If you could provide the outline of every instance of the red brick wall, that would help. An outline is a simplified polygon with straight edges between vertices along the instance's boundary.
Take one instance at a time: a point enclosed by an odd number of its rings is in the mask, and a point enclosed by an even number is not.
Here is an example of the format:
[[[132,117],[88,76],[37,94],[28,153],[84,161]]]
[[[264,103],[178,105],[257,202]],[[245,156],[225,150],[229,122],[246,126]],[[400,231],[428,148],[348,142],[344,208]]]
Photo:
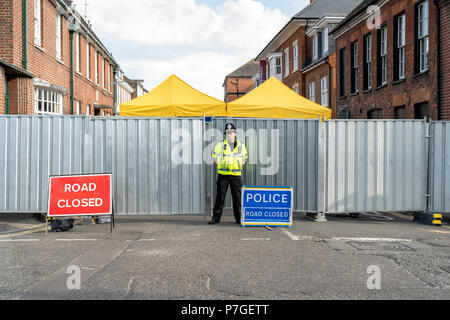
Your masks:
[[[429,102],[429,116],[433,119],[437,119],[437,85],[436,8],[432,0],[428,0],[429,6],[429,71],[421,75],[414,75],[414,4],[422,1],[413,1],[391,0],[381,8],[381,24],[386,23],[388,36],[387,45],[387,85],[377,89],[377,34],[376,30],[368,30],[365,20],[340,36],[336,40],[337,68],[336,100],[334,114],[338,114],[342,106],[348,105],[351,113],[352,118],[367,118],[367,110],[381,107],[383,118],[394,118],[394,106],[405,106],[406,118],[414,118],[414,105],[423,102]],[[405,81],[394,83],[394,56],[393,40],[394,30],[394,17],[404,10],[406,15],[406,46],[405,58],[406,62],[405,73]],[[372,35],[372,88],[370,92],[363,93],[363,37],[370,31]],[[351,85],[351,62],[350,58],[351,52],[351,43],[357,40],[359,44],[359,93],[351,95],[350,91]],[[340,58],[339,49],[346,47],[346,93],[344,97],[340,97]]]
[[[241,97],[247,93],[247,92],[251,91],[254,86],[254,81],[250,78],[227,78],[225,82],[225,102],[230,102],[235,100]],[[237,93],[238,90],[239,92],[239,96],[236,94],[229,94],[232,93]],[[238,85],[237,87],[236,83],[238,79]]]
[[[450,120],[450,31],[450,1],[440,1],[440,34],[441,62],[440,60],[441,68],[440,66],[441,74],[441,101],[440,99],[441,107],[441,120]]]
[[[9,114],[34,114],[34,104],[32,103],[33,99],[32,81],[28,78],[15,77],[9,80]]]
[[[13,40],[11,36],[14,30],[13,27],[13,17],[14,13],[13,6],[13,0],[5,0],[0,2],[0,58],[9,62],[13,63]]]
[[[306,27],[301,26],[275,51],[278,52],[278,51],[283,53],[282,58],[282,80],[284,84],[291,88],[293,87],[296,82],[299,86],[299,94],[306,97],[306,88],[304,80],[304,77],[301,72],[302,65],[307,61],[308,57],[307,50],[310,51],[311,42],[310,38],[305,40],[305,33]],[[293,44],[296,40],[298,44],[298,69],[295,71],[293,71]],[[284,51],[289,47],[289,74],[285,77],[285,55]]]
[[[70,114],[70,49],[68,25],[68,19],[62,15],[62,58],[60,62],[56,57],[56,7],[48,0],[42,0],[42,41],[40,47],[34,45],[34,0],[28,0],[27,21],[28,70],[37,77],[54,85],[66,88],[69,93],[63,97],[63,114]],[[86,35],[80,35],[80,73],[74,72],[74,96],[75,100],[81,101],[81,112],[85,111],[87,104],[91,105],[91,114],[94,114],[94,102],[113,107],[113,93],[109,93],[105,84],[106,89],[103,89],[101,72],[103,59],[100,47],[96,48],[98,52],[99,85],[95,85],[94,57],[96,44],[91,40],[90,53],[91,58],[90,65],[92,82],[86,79]],[[22,68],[22,1],[5,0],[0,2],[0,58]],[[34,90],[30,79],[10,79],[10,112],[34,114]],[[98,102],[95,94],[98,89]],[[74,53],[74,71],[75,67],[75,51]],[[108,68],[104,72],[111,72]],[[107,67],[111,66],[108,62]],[[74,51],[76,46],[74,42]]]
[[[326,62],[318,67],[305,73],[305,84],[306,88],[305,97],[309,99],[310,98],[309,85],[311,82],[315,82],[315,102],[321,105],[321,79],[327,75],[328,97],[329,97],[327,102],[329,107],[331,107],[334,98],[335,86],[335,82],[333,78],[333,71],[330,76],[330,67]],[[330,63],[333,68],[334,53],[330,58]],[[333,82],[330,89],[330,79]],[[334,82],[334,87],[332,86]],[[329,101],[331,97],[331,102]]]

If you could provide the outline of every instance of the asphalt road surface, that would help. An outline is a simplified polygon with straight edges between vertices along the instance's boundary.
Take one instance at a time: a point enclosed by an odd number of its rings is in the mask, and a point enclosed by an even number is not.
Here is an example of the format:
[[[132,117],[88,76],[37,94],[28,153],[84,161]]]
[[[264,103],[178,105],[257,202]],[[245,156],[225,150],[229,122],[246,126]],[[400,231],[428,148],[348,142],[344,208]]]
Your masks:
[[[224,215],[221,224],[205,225],[201,216],[116,217],[116,228],[111,236],[109,225],[77,225],[68,232],[49,233],[46,237],[43,231],[0,236],[0,299],[70,299],[134,299],[213,299],[250,300],[267,299],[272,300],[327,299],[450,299],[450,227],[444,224],[441,228],[414,223],[409,217],[393,213],[363,214],[358,218],[327,216],[328,222],[317,223],[297,214],[292,228],[275,228],[271,231],[261,227],[243,228],[235,224],[231,214]]]

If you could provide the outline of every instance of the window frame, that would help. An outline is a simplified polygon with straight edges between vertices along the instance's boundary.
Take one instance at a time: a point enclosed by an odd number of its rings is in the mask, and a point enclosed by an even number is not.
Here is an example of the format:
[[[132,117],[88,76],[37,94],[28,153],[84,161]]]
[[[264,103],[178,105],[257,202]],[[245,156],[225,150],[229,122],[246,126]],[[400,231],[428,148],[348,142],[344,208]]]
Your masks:
[[[80,115],[81,107],[81,101],[77,100],[76,103],[75,111],[76,113],[74,114],[79,115]]]
[[[315,102],[315,82],[313,81],[309,83],[309,100]]]
[[[41,0],[34,0],[34,44],[40,46],[42,45],[42,11]]]
[[[98,54],[97,50],[94,50],[94,68],[95,84],[99,85],[99,80],[98,63]]]
[[[102,55],[102,88],[105,89],[105,62],[106,64],[105,59]]]
[[[429,7],[428,0],[418,4],[418,10],[417,17],[418,31],[417,36],[419,44],[419,72],[424,72],[428,70],[429,66],[428,67],[429,44]],[[426,17],[423,16],[424,12],[423,8],[426,8]],[[426,32],[425,34],[424,27],[426,21]],[[422,18],[421,16],[422,13]]]
[[[284,77],[286,77],[290,74],[289,61],[289,48],[286,48],[284,51],[284,66],[285,68]]]
[[[405,55],[406,51],[406,16],[404,12],[395,18],[396,22],[395,24],[396,28],[394,32],[396,33],[395,54],[396,65],[395,76],[395,80],[401,80],[405,79],[406,67]]]
[[[292,48],[293,46],[293,72],[298,70],[299,66],[298,62],[298,42],[297,40],[293,43]]]
[[[364,66],[363,75],[364,79],[363,88],[365,90],[371,90],[372,88],[372,43],[373,39],[371,33],[369,33],[365,35],[363,39],[364,43],[364,57],[363,55],[364,61]]]
[[[313,61],[318,59],[318,34],[315,34],[312,39],[312,59]]]
[[[90,45],[88,41],[86,41],[86,75],[87,79],[91,80],[90,63]]]
[[[386,85],[388,81],[387,76],[387,44],[388,36],[386,23],[379,28],[378,33],[378,40],[377,51],[378,55],[377,72],[378,72],[377,77],[377,85],[382,86]]]
[[[325,76],[320,79],[321,85],[321,105],[325,107],[328,107],[328,76]],[[325,100],[325,104],[324,102]]]
[[[275,62],[275,67],[274,65],[275,74],[276,76],[280,76],[280,78],[283,74],[282,66],[283,68],[282,62],[282,58],[280,57],[276,57],[274,58]]]
[[[347,82],[346,73],[346,69],[347,65],[346,63],[347,53],[347,49],[348,48],[344,47],[340,49],[339,54],[339,71],[340,79],[339,77],[340,93],[339,91],[340,97],[342,97],[346,96],[346,80]]]
[[[76,52],[75,63],[75,70],[76,72],[80,72],[80,67],[81,63],[80,58],[81,57],[80,50],[80,37],[78,32],[76,33],[75,34],[75,38],[76,44],[75,48]]]
[[[55,27],[56,35],[55,33],[56,45],[56,57],[58,60],[62,60],[62,16],[61,14],[57,12],[56,14]]]
[[[35,114],[63,115],[63,95],[55,91],[50,90],[41,88],[34,88],[34,110]],[[39,107],[41,103],[42,108]]]
[[[323,54],[327,54],[329,50],[329,26],[328,26],[324,28],[322,34],[322,46]]]
[[[352,79],[351,93],[354,94],[359,92],[359,41],[356,41],[351,44],[352,48],[351,70],[352,74],[351,81]]]

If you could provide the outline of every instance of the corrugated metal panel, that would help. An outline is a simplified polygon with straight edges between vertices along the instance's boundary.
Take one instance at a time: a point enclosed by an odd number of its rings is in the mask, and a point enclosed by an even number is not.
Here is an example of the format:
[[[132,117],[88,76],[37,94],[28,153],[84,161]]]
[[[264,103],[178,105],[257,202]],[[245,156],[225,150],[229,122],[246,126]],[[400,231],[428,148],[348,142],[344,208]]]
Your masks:
[[[450,122],[432,122],[431,141],[431,165],[430,169],[431,193],[431,206],[430,210],[433,212],[441,212],[450,213]]]
[[[223,133],[226,123],[233,122],[237,129],[239,141],[245,142],[249,155],[249,160],[244,168],[243,175],[244,185],[263,186],[292,186],[294,190],[294,210],[304,212],[317,212],[317,193],[318,133],[318,120],[245,119],[220,119],[216,118],[208,128],[214,128],[218,130],[217,140],[211,144],[212,148],[218,142],[224,139]],[[209,165],[207,187],[208,195],[213,194],[212,200],[212,207],[215,201],[217,172],[215,168]],[[231,195],[229,191],[225,203],[226,208],[232,208]],[[205,152],[211,153],[208,147]],[[270,168],[274,170],[266,170]]]
[[[321,145],[319,153],[322,158],[323,165],[319,170],[320,183],[319,206],[319,211],[329,213],[392,211],[424,211],[426,207],[427,161],[426,122],[422,121],[405,121],[399,120],[391,121],[331,120],[320,124]]]
[[[48,176],[54,175],[113,172],[114,209],[117,214],[197,214],[204,213],[205,196],[203,163],[201,157],[202,151],[203,119],[102,118],[63,116],[0,116],[0,212],[46,212],[48,195]],[[180,129],[185,129],[187,133],[186,144],[189,148],[186,163],[176,164],[172,158],[173,149],[182,141],[178,136],[171,137]]]

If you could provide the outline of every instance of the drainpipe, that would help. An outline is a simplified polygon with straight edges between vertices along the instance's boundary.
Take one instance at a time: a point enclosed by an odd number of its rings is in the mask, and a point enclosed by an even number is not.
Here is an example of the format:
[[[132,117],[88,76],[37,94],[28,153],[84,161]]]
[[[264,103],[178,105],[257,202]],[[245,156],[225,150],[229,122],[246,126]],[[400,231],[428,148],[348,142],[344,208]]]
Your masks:
[[[22,34],[23,50],[22,65],[23,69],[27,70],[28,61],[27,54],[27,0],[23,0],[22,3]]]
[[[66,8],[70,15],[68,27],[69,31],[69,36],[70,58],[70,114],[73,115],[74,113],[74,48],[73,44],[74,40],[74,35],[77,31],[78,27],[76,16],[72,10],[69,11],[67,7]]]
[[[6,78],[5,81],[5,90],[6,88],[5,97],[5,114],[9,114],[9,83],[7,77],[4,78]]]
[[[437,86],[437,120],[441,119],[440,109],[441,105],[441,82],[442,84],[441,75],[441,43],[440,38],[441,32],[440,11],[439,0],[434,0],[434,3],[436,7],[437,32]]]
[[[328,92],[328,106],[330,109],[334,109],[332,107],[332,72],[333,70],[330,63],[329,62],[329,55],[326,59],[326,64],[328,64],[329,73],[328,74],[328,83],[329,87]]]
[[[306,22],[304,38],[305,40],[305,46],[304,44],[305,50],[305,61],[303,61],[302,66],[299,68],[302,68],[304,64],[308,61],[308,49],[309,51],[308,44],[308,36],[306,35],[307,27],[308,29],[309,20],[306,21]],[[302,95],[306,96],[306,76],[302,73],[301,72],[302,91]]]
[[[69,32],[70,38],[69,43],[70,41],[70,102],[71,112],[70,112],[73,116],[74,112],[74,62],[73,55],[74,57],[73,50],[73,44],[74,34],[76,30],[76,25],[69,25]]]
[[[116,79],[117,69],[115,66],[113,69],[113,85],[114,83],[113,92],[113,113],[115,112],[117,113],[116,101],[117,93],[117,84]]]

